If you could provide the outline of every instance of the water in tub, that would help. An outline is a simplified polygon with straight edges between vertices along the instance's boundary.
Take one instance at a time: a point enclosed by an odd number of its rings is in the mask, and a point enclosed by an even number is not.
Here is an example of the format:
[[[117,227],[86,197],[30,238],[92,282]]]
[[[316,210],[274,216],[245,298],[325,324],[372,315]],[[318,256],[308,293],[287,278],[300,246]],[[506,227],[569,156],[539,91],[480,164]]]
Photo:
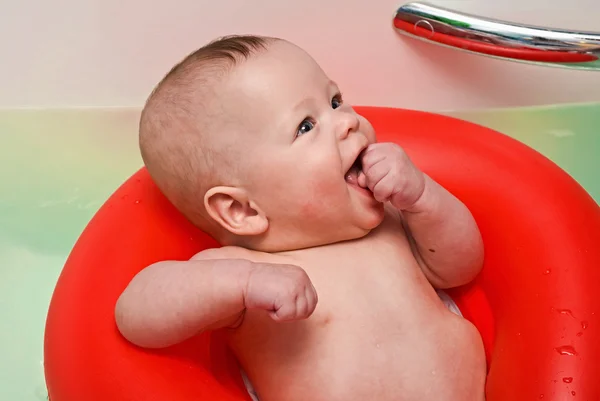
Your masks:
[[[91,110],[38,110],[0,111],[0,400],[39,401],[47,398],[43,374],[43,333],[46,313],[54,285],[69,251],[86,224],[110,193],[141,165],[136,138],[139,110],[129,109]],[[450,113],[455,116],[493,128],[526,143],[555,161],[583,185],[598,203],[600,199],[600,181],[594,173],[600,170],[600,161],[594,156],[600,154],[600,103],[539,108]]]

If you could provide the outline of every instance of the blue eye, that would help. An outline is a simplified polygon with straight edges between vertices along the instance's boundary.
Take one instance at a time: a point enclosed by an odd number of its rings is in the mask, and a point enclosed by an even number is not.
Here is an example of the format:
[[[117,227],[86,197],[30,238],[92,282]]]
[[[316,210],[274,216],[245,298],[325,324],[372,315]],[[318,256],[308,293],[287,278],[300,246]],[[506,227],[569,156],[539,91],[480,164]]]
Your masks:
[[[308,119],[304,119],[298,127],[297,132],[297,136],[303,135],[304,134],[310,131],[314,128],[314,123]]]
[[[341,106],[343,102],[341,96],[342,95],[336,95],[336,96],[332,98],[331,103],[332,108],[335,109],[339,108]]]

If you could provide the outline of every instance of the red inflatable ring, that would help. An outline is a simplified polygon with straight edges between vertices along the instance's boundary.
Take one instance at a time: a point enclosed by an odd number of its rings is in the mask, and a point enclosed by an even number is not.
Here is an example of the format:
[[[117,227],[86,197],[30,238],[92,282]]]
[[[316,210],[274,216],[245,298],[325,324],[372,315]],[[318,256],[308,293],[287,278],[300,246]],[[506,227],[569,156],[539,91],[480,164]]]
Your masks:
[[[464,201],[472,211],[480,227],[485,242],[486,256],[484,269],[475,282],[451,293],[464,315],[478,327],[484,339],[488,361],[487,401],[552,400],[573,399],[573,394],[583,400],[600,400],[598,369],[600,362],[600,222],[600,209],[594,200],[565,172],[540,154],[511,138],[474,124],[434,114],[386,108],[357,108],[376,128],[379,141],[395,141],[405,148],[416,164]],[[155,351],[136,348],[121,337],[114,322],[114,306],[119,295],[137,272],[151,263],[166,259],[186,260],[200,250],[217,245],[212,239],[189,224],[166,200],[155,186],[145,170],[141,169],[118,189],[95,215],[72,250],[56,286],[48,314],[45,338],[45,371],[50,400],[55,401],[203,401],[249,400],[234,359],[225,346],[218,332],[207,333],[168,349]]]

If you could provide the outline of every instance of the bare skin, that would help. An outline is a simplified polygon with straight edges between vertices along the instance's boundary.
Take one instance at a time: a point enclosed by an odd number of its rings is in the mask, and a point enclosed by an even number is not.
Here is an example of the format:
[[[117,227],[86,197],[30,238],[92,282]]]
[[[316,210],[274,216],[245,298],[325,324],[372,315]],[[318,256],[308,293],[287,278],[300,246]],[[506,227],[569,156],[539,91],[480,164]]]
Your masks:
[[[225,329],[231,347],[262,401],[446,400],[475,401],[484,400],[485,362],[481,339],[474,326],[448,310],[434,291],[467,283],[480,271],[483,255],[481,238],[470,212],[460,201],[420,171],[398,145],[378,143],[371,125],[342,102],[336,87],[306,54],[283,42],[243,65],[229,80],[222,92],[235,89],[229,103],[234,110],[242,109],[253,118],[245,121],[243,145],[250,150],[243,185],[219,186],[208,191],[203,199],[208,214],[230,234],[221,239],[225,247],[203,251],[189,261],[164,261],[148,267],[136,276],[117,302],[116,321],[123,336],[141,347],[157,348],[172,345],[207,330]],[[351,168],[357,159],[361,162],[358,168]]]

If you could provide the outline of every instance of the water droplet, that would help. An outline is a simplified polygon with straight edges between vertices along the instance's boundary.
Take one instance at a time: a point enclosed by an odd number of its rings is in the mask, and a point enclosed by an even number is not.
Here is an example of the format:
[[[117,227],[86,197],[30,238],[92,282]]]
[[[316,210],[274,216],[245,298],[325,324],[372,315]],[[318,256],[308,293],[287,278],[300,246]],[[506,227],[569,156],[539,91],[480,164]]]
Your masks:
[[[556,347],[555,349],[560,355],[569,356],[573,356],[578,355],[576,351],[573,346],[566,345],[568,346],[564,346]]]
[[[576,392],[575,391],[571,391],[571,395],[574,396],[576,395]]]
[[[583,332],[578,332],[576,335],[577,337],[581,337],[583,334]]]
[[[582,320],[581,325],[584,330],[588,328],[588,324],[589,325],[587,321],[583,321]]]
[[[544,271],[544,275],[547,275],[551,273],[551,269],[547,269]]]
[[[556,309],[557,312],[563,315],[570,316],[568,317],[574,318],[574,316],[571,310],[569,309]]]
[[[137,200],[133,203],[138,204],[142,202],[139,200]]]
[[[571,377],[565,377],[562,379],[564,383],[571,383],[573,382],[573,378]]]
[[[539,397],[540,399],[544,398],[544,394],[540,394]]]

